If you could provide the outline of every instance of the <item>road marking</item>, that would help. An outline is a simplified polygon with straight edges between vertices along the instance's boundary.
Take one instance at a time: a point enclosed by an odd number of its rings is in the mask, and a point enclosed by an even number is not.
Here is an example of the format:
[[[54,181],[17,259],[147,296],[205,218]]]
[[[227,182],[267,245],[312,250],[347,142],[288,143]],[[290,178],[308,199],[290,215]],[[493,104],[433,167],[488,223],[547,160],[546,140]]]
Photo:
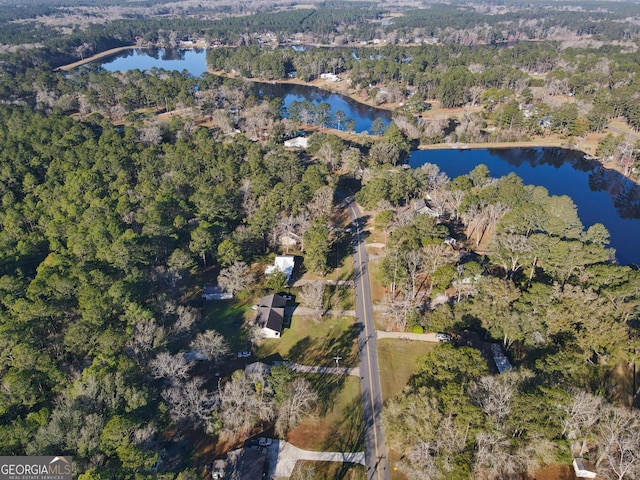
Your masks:
[[[367,361],[369,369],[369,386],[371,403],[372,425],[374,436],[375,457],[377,461],[374,467],[376,471],[376,475],[379,480],[381,471],[377,468],[380,460],[378,445],[376,413],[375,402],[373,394],[373,371],[371,365],[371,357],[367,316],[367,310],[365,300],[365,291],[363,279],[364,274],[363,269],[362,253],[363,243],[361,240],[361,228],[358,223],[357,236],[358,238],[357,249],[359,260],[359,265],[360,287],[362,291],[361,300],[363,308],[363,320],[365,328],[365,334],[366,338],[365,342],[367,351]],[[351,209],[357,219],[359,219],[352,204]]]

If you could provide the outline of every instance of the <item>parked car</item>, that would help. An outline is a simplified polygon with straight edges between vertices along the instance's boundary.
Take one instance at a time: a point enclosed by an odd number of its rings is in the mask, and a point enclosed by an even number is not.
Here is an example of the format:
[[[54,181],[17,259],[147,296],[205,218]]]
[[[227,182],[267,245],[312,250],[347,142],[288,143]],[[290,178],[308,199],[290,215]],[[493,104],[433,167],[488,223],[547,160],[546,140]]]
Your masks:
[[[272,445],[272,440],[271,438],[261,437],[259,439],[259,445],[265,447]]]
[[[451,335],[446,333],[439,332],[435,334],[435,338],[440,342],[449,342],[452,340],[452,336]]]

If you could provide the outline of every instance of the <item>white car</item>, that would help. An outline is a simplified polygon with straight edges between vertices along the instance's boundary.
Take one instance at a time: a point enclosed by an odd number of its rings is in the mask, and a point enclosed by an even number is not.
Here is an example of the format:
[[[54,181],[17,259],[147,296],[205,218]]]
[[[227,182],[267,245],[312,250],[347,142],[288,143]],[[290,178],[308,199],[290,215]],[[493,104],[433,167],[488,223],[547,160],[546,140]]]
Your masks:
[[[272,440],[271,438],[261,437],[259,439],[259,446],[267,447],[271,445],[272,445]]]
[[[440,332],[435,334],[435,338],[440,342],[449,342],[452,340],[452,336],[450,334],[444,333],[440,333]]]

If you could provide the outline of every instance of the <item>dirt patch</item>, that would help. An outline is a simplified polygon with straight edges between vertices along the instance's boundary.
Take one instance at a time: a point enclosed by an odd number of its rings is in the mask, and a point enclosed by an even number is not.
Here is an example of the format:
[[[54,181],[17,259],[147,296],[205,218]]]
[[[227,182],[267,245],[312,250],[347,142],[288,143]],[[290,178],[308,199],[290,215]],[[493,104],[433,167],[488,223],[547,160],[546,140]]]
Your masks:
[[[571,466],[561,465],[552,465],[538,472],[533,476],[532,480],[576,480],[573,468]]]
[[[329,424],[316,420],[304,423],[289,432],[286,439],[290,443],[301,449],[310,450],[314,450],[317,448],[318,438],[326,438],[331,432],[332,428]]]

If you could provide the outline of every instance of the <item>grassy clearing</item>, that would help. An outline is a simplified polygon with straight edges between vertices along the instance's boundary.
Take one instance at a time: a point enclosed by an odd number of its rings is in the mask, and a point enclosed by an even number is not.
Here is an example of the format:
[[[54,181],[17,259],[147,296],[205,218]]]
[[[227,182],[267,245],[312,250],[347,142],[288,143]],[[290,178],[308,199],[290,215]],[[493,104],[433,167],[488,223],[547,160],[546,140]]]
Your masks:
[[[366,471],[364,466],[358,464],[331,462],[297,461],[291,478],[312,478],[314,480],[332,480],[336,479],[347,480],[366,480]],[[296,475],[302,475],[309,471],[313,472],[311,477],[302,476],[296,477]]]
[[[358,378],[345,376],[322,374],[308,374],[304,376],[319,393],[319,399],[317,415],[308,419],[287,435],[287,441],[300,448],[311,450],[344,452],[363,451],[364,447],[363,431],[364,432],[360,382]]]
[[[308,316],[294,316],[290,327],[285,329],[280,339],[265,339],[258,348],[256,354],[260,357],[279,356],[287,360],[302,364],[314,366],[335,366],[334,356],[342,356],[340,366],[354,367],[358,365],[358,352],[357,343],[358,327],[353,317],[328,318],[315,322]]]
[[[394,339],[382,339],[378,341],[378,357],[382,387],[383,402],[402,392],[409,379],[416,371],[416,361],[418,357],[427,353],[435,347],[434,343]]]
[[[205,329],[214,329],[223,335],[229,344],[231,351],[242,350],[246,349],[248,340],[246,330],[242,328],[243,323],[246,317],[251,311],[251,302],[225,301],[204,302],[202,312]]]

